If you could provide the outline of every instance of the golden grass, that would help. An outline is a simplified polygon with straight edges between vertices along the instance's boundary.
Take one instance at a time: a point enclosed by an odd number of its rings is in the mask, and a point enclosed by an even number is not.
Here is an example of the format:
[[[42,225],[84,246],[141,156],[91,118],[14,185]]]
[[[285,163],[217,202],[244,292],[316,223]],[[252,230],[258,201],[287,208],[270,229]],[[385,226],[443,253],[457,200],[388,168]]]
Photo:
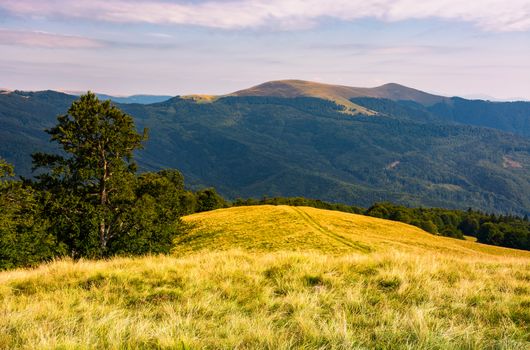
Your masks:
[[[384,98],[394,100],[411,100],[426,105],[433,105],[448,99],[444,97],[430,94],[393,83],[373,88],[363,88],[340,85],[334,85],[308,81],[298,80],[279,80],[267,82],[247,89],[234,92],[230,96],[272,96],[290,98],[303,96],[327,99],[334,101],[347,107],[364,114],[373,115],[377,113],[358,105],[351,103],[350,99],[357,97],[361,97]]]
[[[199,94],[195,94],[193,95],[189,95],[181,96],[181,98],[189,100],[192,100],[197,103],[211,103],[216,101],[219,97],[220,96],[210,95]]]
[[[305,208],[263,206],[234,208],[192,215],[185,219],[196,226],[193,232],[176,245],[174,256],[155,256],[139,258],[117,258],[107,261],[57,261],[32,269],[0,272],[0,349],[186,349],[190,348],[223,349],[368,349],[528,349],[530,342],[530,255],[524,252],[485,246],[469,241],[461,241],[433,236],[411,226],[362,216]]]
[[[378,252],[385,252],[389,250],[405,251],[420,254],[443,253],[460,256],[486,256],[493,259],[497,256],[530,258],[530,252],[480,244],[473,242],[432,235],[416,227],[401,223],[354,214],[303,207],[279,206],[266,205],[262,206],[237,207],[190,215],[183,219],[194,226],[193,232],[176,240],[175,252],[179,255],[199,250],[227,250],[238,248],[253,251],[316,251],[331,254]]]
[[[526,349],[530,341],[530,268],[527,261],[513,259],[500,263],[477,258],[454,258],[441,254],[422,255],[395,252],[333,256],[316,253],[277,252],[273,253],[227,252],[207,252],[184,257],[159,256],[133,259],[119,258],[108,261],[59,261],[34,269],[0,273],[0,348],[70,349],[110,348],[195,348],[340,349],[363,348],[398,349],[414,348],[427,349]]]

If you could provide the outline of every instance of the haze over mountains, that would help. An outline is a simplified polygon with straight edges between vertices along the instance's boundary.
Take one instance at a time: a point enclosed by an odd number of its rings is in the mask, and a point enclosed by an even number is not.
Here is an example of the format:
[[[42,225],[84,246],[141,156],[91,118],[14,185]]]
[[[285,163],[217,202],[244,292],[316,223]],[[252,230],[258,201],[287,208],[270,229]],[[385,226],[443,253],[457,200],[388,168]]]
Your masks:
[[[387,84],[373,88],[360,88],[332,85],[296,80],[270,82],[222,96],[199,95],[175,97],[153,104],[128,103],[111,97],[124,111],[134,116],[138,127],[150,128],[150,138],[137,158],[141,168],[147,170],[171,167],[180,169],[195,187],[214,186],[226,197],[303,196],[367,206],[376,201],[389,200],[403,204],[465,208],[470,207],[490,211],[530,214],[530,102],[510,102],[502,103],[438,96],[396,84]],[[30,153],[55,149],[43,130],[55,124],[57,115],[64,113],[76,96],[51,91],[37,92],[16,92],[0,94],[0,155],[16,165],[18,174],[30,175]]]

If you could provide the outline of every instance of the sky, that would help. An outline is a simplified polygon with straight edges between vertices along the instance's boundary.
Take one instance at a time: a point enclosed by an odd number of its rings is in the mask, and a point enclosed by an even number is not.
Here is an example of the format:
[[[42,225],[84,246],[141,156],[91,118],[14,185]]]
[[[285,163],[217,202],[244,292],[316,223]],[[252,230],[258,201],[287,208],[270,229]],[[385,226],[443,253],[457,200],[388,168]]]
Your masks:
[[[392,82],[443,95],[508,99],[530,99],[530,0],[207,0],[0,0],[0,88],[27,90],[93,91],[115,95],[148,94],[180,95],[193,94],[224,94],[272,80],[299,79],[353,86],[372,87]]]

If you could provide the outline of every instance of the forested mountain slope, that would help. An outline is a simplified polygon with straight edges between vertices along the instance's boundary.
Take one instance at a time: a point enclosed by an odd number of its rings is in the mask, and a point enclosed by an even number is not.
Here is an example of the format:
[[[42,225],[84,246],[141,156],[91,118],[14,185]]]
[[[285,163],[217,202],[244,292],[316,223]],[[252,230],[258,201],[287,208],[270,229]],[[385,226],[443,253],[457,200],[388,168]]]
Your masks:
[[[528,128],[530,103],[496,103],[439,97],[392,84],[386,87],[395,95],[354,97],[351,102],[370,111],[369,116],[344,114],[344,106],[324,97],[290,96],[226,96],[203,100],[176,97],[164,102],[149,105],[131,104],[119,105],[122,109],[134,116],[138,127],[150,128],[150,138],[138,158],[141,168],[148,170],[171,167],[180,169],[194,186],[214,186],[227,197],[302,196],[367,206],[376,201],[388,200],[413,206],[470,207],[490,211],[525,214],[530,212],[530,141]],[[18,173],[28,177],[31,166],[30,153],[37,151],[49,151],[52,146],[43,130],[55,124],[57,115],[65,112],[75,97],[50,91],[33,93],[17,92],[0,94],[0,155],[15,164]],[[434,98],[427,101],[413,96]],[[401,98],[416,98],[404,102]]]

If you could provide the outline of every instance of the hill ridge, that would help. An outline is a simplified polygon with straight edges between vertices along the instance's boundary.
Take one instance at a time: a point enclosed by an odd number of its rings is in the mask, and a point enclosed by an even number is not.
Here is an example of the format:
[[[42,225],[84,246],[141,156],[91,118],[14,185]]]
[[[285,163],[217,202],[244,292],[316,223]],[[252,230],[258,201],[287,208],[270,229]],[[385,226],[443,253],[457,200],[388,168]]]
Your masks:
[[[329,84],[295,79],[290,79],[286,80],[278,80],[266,82],[252,87],[231,93],[229,96],[256,96],[291,97],[314,97],[338,101],[349,101],[353,98],[363,97],[382,98],[388,99],[396,101],[403,100],[410,100],[428,106],[448,100],[447,97],[432,94],[396,83],[391,82],[383,85],[371,88]]]

